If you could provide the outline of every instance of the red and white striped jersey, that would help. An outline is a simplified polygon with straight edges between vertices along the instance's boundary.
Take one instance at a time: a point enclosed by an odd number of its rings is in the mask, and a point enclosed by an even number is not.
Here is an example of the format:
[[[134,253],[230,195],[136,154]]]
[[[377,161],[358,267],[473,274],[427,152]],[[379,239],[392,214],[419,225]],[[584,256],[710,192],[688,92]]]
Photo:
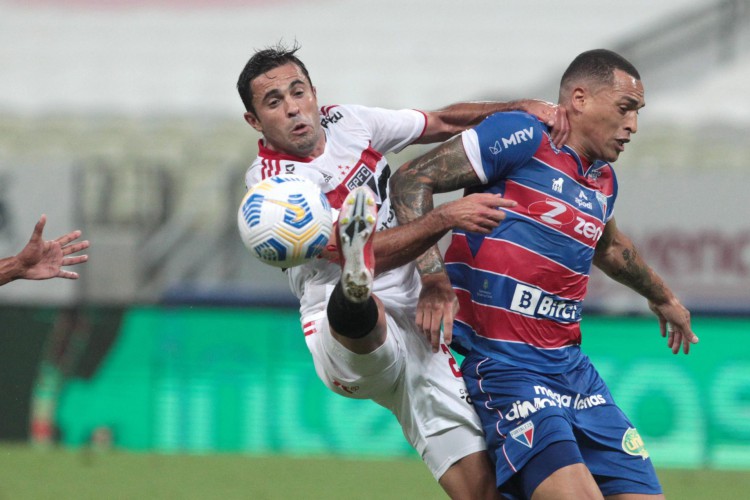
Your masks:
[[[391,152],[397,152],[421,136],[426,126],[426,118],[423,113],[413,110],[390,110],[351,105],[321,107],[320,121],[326,136],[325,151],[318,157],[301,158],[283,154],[268,149],[259,140],[259,154],[246,173],[245,180],[248,187],[270,176],[286,173],[300,175],[314,181],[326,195],[331,205],[337,212],[347,194],[358,186],[367,185],[376,195],[379,210],[377,230],[397,226],[397,221],[388,199],[388,183],[390,168],[384,155]],[[330,294],[340,276],[340,266],[320,258],[309,263],[287,270],[291,289],[300,300],[300,310],[303,323],[311,315],[324,311]],[[373,291],[387,307],[415,307],[421,284],[413,265],[408,265],[376,276]]]

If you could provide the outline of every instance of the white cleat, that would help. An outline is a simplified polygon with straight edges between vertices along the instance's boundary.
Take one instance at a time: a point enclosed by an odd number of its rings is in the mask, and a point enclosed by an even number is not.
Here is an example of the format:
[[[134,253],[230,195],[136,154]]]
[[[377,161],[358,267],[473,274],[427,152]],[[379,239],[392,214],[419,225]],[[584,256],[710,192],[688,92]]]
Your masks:
[[[376,229],[377,211],[374,194],[368,187],[362,186],[350,192],[344,201],[342,205],[338,221],[338,228],[339,250],[343,264],[341,281],[344,294],[348,300],[357,303],[363,303],[371,296],[375,263],[372,245],[372,239]]]

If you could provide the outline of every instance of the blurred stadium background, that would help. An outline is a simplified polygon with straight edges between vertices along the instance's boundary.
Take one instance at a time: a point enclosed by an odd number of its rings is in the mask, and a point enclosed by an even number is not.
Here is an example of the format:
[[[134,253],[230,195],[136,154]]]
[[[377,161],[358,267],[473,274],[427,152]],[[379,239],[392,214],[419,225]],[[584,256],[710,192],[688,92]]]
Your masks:
[[[594,273],[584,323],[584,346],[641,432],[671,498],[741,498],[750,484],[750,214],[747,203],[750,118],[750,1],[744,0],[583,1],[309,0],[0,0],[0,257],[19,251],[41,212],[49,215],[48,238],[80,227],[92,245],[79,282],[11,283],[0,291],[0,498],[442,498],[441,492],[407,446],[392,416],[379,407],[334,396],[315,377],[297,320],[294,301],[280,272],[252,261],[235,232],[235,210],[244,191],[243,172],[257,152],[258,135],[242,120],[243,109],[234,87],[238,73],[253,51],[279,41],[299,42],[321,104],[356,103],[394,108],[436,109],[456,101],[536,97],[554,101],[560,74],[578,52],[599,46],[617,50],[637,64],[645,83],[647,107],[641,112],[640,131],[616,165],[620,186],[616,220],[693,311],[700,342],[688,357],[672,357],[640,297]],[[424,150],[416,146],[390,159],[395,166]]]

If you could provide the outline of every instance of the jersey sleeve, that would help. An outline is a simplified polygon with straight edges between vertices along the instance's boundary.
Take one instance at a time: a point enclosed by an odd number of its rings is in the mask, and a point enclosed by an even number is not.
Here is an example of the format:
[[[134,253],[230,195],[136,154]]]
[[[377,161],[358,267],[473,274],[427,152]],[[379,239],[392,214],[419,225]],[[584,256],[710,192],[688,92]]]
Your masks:
[[[462,133],[462,142],[468,158],[478,177],[484,184],[507,177],[514,168],[526,162],[536,151],[541,143],[544,127],[539,120],[528,114],[520,112],[505,112],[491,115],[477,126]]]
[[[255,163],[248,168],[245,174],[245,183],[246,189],[248,189],[262,180],[263,180],[261,169],[256,167]]]
[[[605,216],[605,223],[609,222],[614,216],[614,208],[618,193],[618,184],[617,177],[614,170],[610,167],[611,172],[612,176],[612,193],[609,199],[609,203],[607,204]]]
[[[426,115],[419,111],[410,109],[396,110],[389,110],[381,108],[374,108],[359,106],[351,106],[358,116],[370,135],[373,148],[379,152],[384,154],[392,152],[398,152],[416,140],[423,134],[426,127]]]

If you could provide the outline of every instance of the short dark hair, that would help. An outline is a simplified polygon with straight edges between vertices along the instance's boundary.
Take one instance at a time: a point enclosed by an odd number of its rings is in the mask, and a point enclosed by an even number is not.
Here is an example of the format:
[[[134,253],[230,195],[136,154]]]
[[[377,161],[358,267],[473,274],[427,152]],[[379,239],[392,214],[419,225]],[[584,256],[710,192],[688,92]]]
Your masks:
[[[293,46],[288,48],[280,42],[277,44],[255,52],[246,64],[241,73],[237,82],[237,89],[247,111],[256,114],[252,102],[251,82],[257,77],[277,67],[290,63],[295,63],[301,70],[312,87],[312,83],[308,71],[304,64],[295,54],[301,47],[295,42]]]
[[[636,68],[626,59],[613,51],[605,49],[595,49],[581,53],[573,60],[564,73],[561,79],[560,86],[561,96],[564,89],[572,82],[581,79],[587,79],[605,85],[611,85],[614,81],[614,70],[620,70],[639,80],[641,79],[640,75]]]

